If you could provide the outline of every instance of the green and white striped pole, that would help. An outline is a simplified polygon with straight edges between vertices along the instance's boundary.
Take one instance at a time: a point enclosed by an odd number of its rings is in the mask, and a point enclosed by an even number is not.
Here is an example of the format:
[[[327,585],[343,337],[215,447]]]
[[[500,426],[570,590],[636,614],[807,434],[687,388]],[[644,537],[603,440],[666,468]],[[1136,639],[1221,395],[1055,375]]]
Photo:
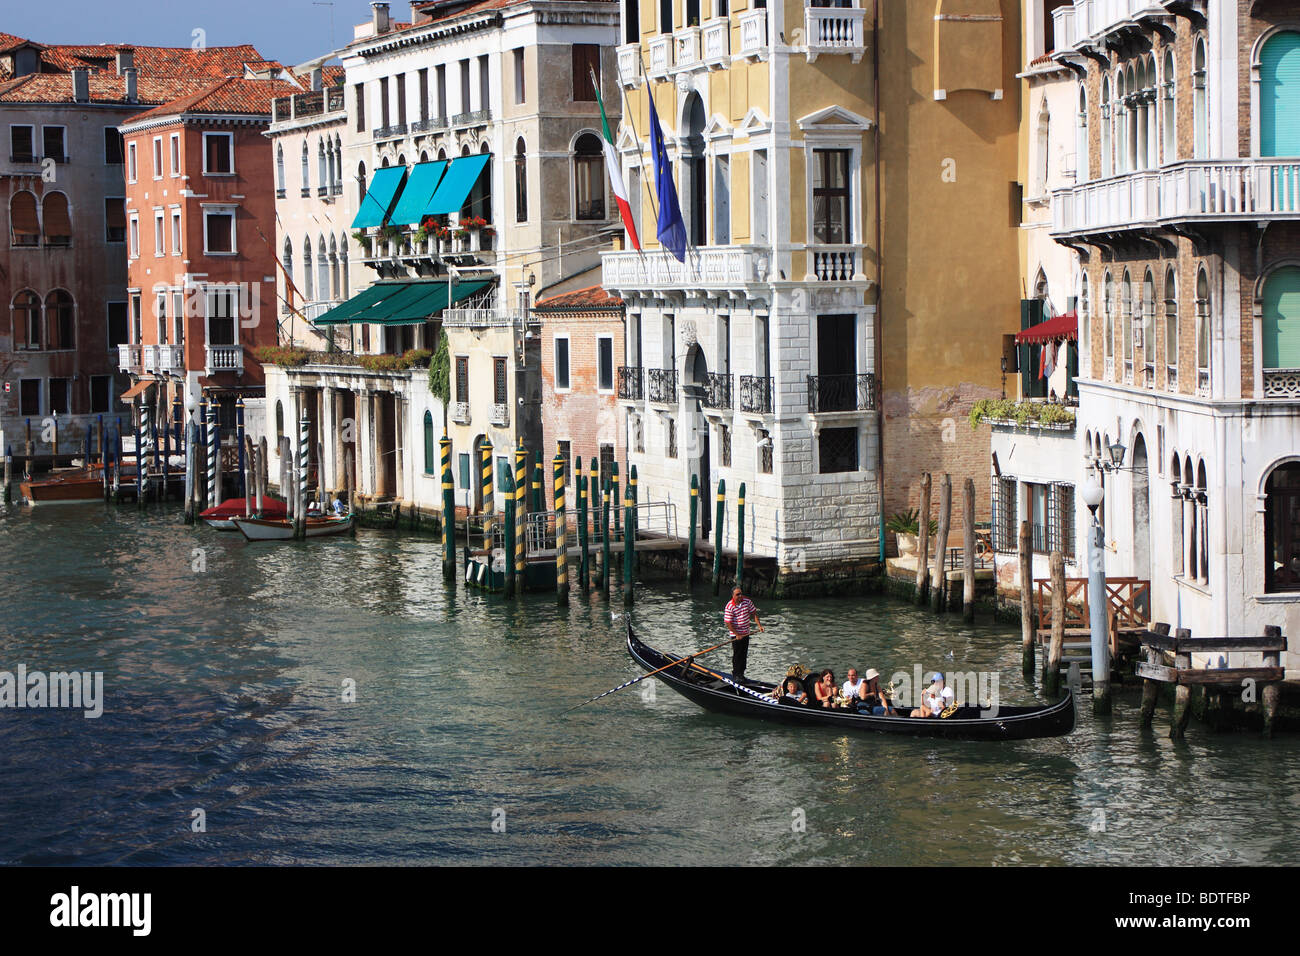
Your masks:
[[[567,604],[569,599],[567,571],[567,546],[565,504],[565,463],[557,444],[557,452],[553,461],[556,541],[556,559],[557,598],[559,605]]]
[[[442,534],[444,578],[449,581],[455,580],[456,571],[454,521],[455,513],[454,490],[451,461],[452,443],[445,433],[440,441],[442,503]]]

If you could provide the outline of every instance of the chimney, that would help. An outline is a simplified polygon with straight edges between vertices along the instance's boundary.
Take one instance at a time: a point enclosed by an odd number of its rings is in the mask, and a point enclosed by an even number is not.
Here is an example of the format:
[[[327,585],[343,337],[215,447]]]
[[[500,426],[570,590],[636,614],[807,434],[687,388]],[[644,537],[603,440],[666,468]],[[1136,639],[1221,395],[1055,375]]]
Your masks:
[[[90,101],[89,86],[89,69],[84,67],[76,67],[71,70],[73,98],[74,102],[81,103],[86,103]]]
[[[312,91],[320,91],[323,86],[323,68],[318,65],[311,69],[310,74],[310,87]]]
[[[123,75],[129,70],[134,69],[134,62],[133,49],[129,47],[118,47],[116,53],[116,66],[118,75]]]
[[[375,35],[381,35],[387,33],[390,27],[389,10],[390,6],[388,2],[372,2],[372,22]]]
[[[125,101],[129,103],[133,103],[137,102],[137,71],[133,68],[129,68],[123,71],[125,97]]]

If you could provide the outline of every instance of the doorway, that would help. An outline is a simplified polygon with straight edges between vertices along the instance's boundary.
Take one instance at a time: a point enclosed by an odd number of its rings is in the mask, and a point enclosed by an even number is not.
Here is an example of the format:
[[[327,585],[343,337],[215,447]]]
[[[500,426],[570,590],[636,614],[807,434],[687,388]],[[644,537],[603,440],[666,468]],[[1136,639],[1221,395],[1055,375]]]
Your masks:
[[[1133,539],[1132,563],[1134,576],[1142,580],[1151,581],[1151,570],[1150,485],[1147,449],[1142,435],[1138,434],[1134,439],[1132,458],[1132,493]],[[1141,608],[1145,613],[1150,614],[1148,590],[1143,598],[1147,606]]]

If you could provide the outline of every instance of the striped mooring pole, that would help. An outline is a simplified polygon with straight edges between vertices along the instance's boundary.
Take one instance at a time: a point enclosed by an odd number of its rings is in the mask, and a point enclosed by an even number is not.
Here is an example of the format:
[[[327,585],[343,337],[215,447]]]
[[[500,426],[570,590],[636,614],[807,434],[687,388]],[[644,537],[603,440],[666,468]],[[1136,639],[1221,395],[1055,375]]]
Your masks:
[[[622,500],[620,494],[619,471],[617,460],[611,464],[611,499],[614,506],[613,523],[613,527],[616,534],[620,531],[620,516],[619,507]]]
[[[598,480],[598,461],[594,456],[591,461],[589,480],[588,508],[590,513],[591,531],[594,535],[599,519],[601,498]],[[598,582],[595,570],[595,563],[593,559],[590,563],[590,572],[593,579],[591,586],[596,586]]]
[[[585,593],[589,590],[587,520],[588,513],[586,480],[581,455],[576,459],[575,474],[575,481],[577,516],[577,541],[580,552],[579,567],[579,583],[581,592]]]
[[[306,510],[308,474],[309,433],[310,425],[305,409],[300,420],[299,436],[297,460],[298,464],[297,485],[297,494],[295,516],[298,527],[298,537],[305,539],[306,535]]]
[[[220,429],[218,422],[218,404],[214,401],[207,404],[208,433],[207,431],[208,447],[207,452],[208,506],[213,507],[221,503],[218,501],[219,475]]]
[[[544,513],[545,509],[543,482],[543,472],[542,451],[535,452],[534,468],[531,487],[532,499],[531,512],[537,514]]]
[[[696,554],[695,556],[699,500],[699,483],[697,475],[692,473],[690,483],[690,493],[687,560],[687,580],[688,586],[694,586],[695,580]]]
[[[739,486],[738,493],[737,547],[737,559],[735,581],[736,586],[743,587],[743,568],[745,548],[745,509],[746,485],[743,481]]]
[[[713,595],[720,594],[723,538],[723,523],[725,516],[725,483],[724,479],[719,479],[717,486],[716,505],[716,518],[714,530],[715,543],[713,573]]]
[[[486,553],[489,584],[492,564],[494,537],[493,533],[494,499],[492,467],[493,446],[490,439],[485,438],[481,447],[481,482],[483,505],[483,548]]]
[[[611,490],[608,478],[603,481],[600,523],[601,521],[602,552],[600,586],[607,598],[609,594],[610,584],[610,532]]]
[[[170,461],[172,450],[172,427],[170,419],[170,407],[164,400],[162,417],[163,421],[162,434],[163,432],[162,478],[161,491],[159,499],[165,502],[168,498],[170,474]]]
[[[456,574],[454,522],[455,514],[454,491],[451,461],[452,443],[445,433],[440,442],[442,503],[442,524],[443,572],[445,580],[454,581]]]
[[[136,419],[135,438],[136,482],[137,506],[143,506],[144,496],[143,492],[146,463],[144,451],[144,427],[147,416],[146,407],[142,400],[140,412]]]
[[[516,594],[522,594],[524,590],[526,567],[527,517],[527,453],[520,437],[515,452],[515,467],[514,490],[516,534],[513,556],[508,556],[506,560],[513,560],[516,578]]]
[[[159,416],[151,409],[149,415],[148,437],[154,473],[156,475],[159,471],[161,467],[160,452],[160,445],[158,439],[158,420]],[[147,404],[143,407],[148,408]]]
[[[639,516],[637,511],[638,501],[638,480],[636,464],[631,464],[628,471],[628,486],[629,498],[632,504],[630,531],[633,543],[634,562],[640,562],[636,554],[635,545],[639,532]],[[639,570],[639,563],[636,569]]]
[[[562,605],[568,603],[567,554],[565,503],[565,463],[557,445],[557,452],[553,460],[556,550],[556,576],[557,600]]]
[[[517,536],[516,519],[517,512],[514,479],[510,469],[506,468],[501,477],[502,483],[504,520],[503,561],[505,568],[505,595],[514,596],[519,583],[516,578],[515,549]]]
[[[624,566],[624,587],[623,598],[625,606],[631,606],[634,602],[634,578],[635,538],[632,491],[630,484],[627,490],[624,504],[626,513],[623,530]]]

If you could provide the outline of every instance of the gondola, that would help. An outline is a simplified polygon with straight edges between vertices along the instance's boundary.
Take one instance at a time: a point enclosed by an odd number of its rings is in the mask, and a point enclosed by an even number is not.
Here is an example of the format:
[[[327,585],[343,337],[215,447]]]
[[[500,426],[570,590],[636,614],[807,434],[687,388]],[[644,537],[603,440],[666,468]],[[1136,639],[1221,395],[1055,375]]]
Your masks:
[[[943,739],[978,740],[1015,740],[1062,736],[1072,732],[1075,720],[1074,702],[1069,690],[1061,701],[1047,706],[999,706],[995,716],[981,716],[981,707],[961,706],[949,717],[870,716],[844,711],[779,703],[768,696],[776,685],[746,679],[738,681],[729,674],[701,663],[682,664],[661,671],[656,676],[673,690],[709,711],[793,724],[818,725],[849,731],[864,731]],[[681,655],[669,656],[640,641],[629,623],[627,627],[627,650],[635,661],[650,671],[671,664]]]

